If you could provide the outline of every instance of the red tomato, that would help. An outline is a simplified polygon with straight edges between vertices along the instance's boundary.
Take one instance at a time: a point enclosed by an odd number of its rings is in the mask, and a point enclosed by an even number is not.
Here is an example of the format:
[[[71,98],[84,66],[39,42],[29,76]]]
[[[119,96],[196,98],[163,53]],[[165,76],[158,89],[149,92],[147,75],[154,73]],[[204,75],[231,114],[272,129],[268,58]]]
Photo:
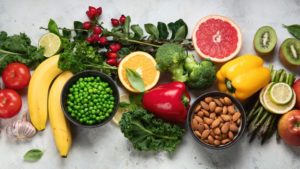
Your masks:
[[[22,106],[22,100],[20,95],[15,91],[11,89],[2,89],[4,90],[0,90],[0,118],[9,118],[17,114],[20,110]]]
[[[10,89],[20,90],[28,86],[30,78],[31,77],[29,68],[25,65],[21,63],[11,63],[7,65],[2,74],[2,78],[6,88],[12,88]]]

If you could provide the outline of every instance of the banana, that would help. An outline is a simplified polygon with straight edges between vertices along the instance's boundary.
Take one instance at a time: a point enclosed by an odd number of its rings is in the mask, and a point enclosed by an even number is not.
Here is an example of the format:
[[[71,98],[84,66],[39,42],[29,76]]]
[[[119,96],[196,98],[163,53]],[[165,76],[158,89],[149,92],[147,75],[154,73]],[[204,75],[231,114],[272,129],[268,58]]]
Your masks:
[[[44,130],[46,126],[48,113],[48,93],[50,86],[52,82],[58,74],[59,75],[62,71],[62,70],[58,68],[58,65],[59,55],[56,55],[49,58],[44,61],[37,67],[32,76],[29,84],[28,91],[28,105],[31,122],[38,131]]]
[[[68,153],[72,143],[71,131],[70,130],[69,124],[64,115],[61,105],[60,99],[63,88],[66,82],[71,78],[73,74],[69,71],[65,71],[56,78],[51,87],[49,94],[48,106],[49,112],[49,117],[50,123],[52,130],[53,135],[55,140],[56,146],[59,152],[62,157],[66,157]]]

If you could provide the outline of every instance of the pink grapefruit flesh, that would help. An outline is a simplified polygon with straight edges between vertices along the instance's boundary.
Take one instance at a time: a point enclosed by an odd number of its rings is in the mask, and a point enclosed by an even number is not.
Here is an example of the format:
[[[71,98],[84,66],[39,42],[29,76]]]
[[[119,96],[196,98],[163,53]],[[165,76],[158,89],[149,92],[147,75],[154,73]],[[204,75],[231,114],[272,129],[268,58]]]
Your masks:
[[[234,22],[227,18],[223,16],[214,15],[210,15],[201,19],[196,26],[193,33],[193,44],[198,55],[202,58],[209,59],[215,62],[225,62],[231,59],[236,56],[239,52],[241,48],[242,40],[241,33],[239,28]]]

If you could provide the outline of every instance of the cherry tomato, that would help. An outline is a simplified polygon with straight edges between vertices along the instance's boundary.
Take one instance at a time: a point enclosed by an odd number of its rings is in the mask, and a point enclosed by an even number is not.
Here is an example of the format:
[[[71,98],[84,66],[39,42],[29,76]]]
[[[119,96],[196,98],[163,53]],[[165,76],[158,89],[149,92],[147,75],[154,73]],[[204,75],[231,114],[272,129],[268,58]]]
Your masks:
[[[11,89],[3,89],[1,90],[0,91],[0,118],[9,118],[17,114],[20,110],[22,106],[22,100],[20,95],[15,91]]]
[[[2,79],[7,89],[8,88],[14,89],[16,90],[20,90],[28,86],[30,78],[31,77],[29,68],[25,65],[21,63],[9,63],[11,64],[7,65],[2,74]]]

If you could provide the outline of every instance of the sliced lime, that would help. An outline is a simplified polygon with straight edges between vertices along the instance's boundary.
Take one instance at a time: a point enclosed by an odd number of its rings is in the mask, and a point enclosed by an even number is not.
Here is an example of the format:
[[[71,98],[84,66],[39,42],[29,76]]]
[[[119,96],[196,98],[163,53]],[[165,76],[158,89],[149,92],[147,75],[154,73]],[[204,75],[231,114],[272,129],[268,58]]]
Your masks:
[[[56,54],[60,51],[61,47],[61,42],[60,37],[55,34],[51,33],[47,33],[42,36],[39,41],[39,46],[44,48],[45,49],[44,54],[45,57],[50,57]]]
[[[280,105],[273,102],[270,96],[270,88],[271,88],[273,84],[271,83],[266,87],[264,92],[262,96],[262,104],[264,108],[273,113],[278,114],[282,114],[286,113],[291,110],[295,106],[296,102],[296,99],[294,91],[293,92],[292,100],[288,103],[284,105]]]
[[[124,108],[119,107],[115,115],[112,120],[116,125],[119,125],[119,121],[121,120],[122,116],[127,110],[128,109]],[[129,99],[129,95],[127,94],[122,94],[120,97],[120,102],[130,103]]]
[[[275,104],[283,105],[289,103],[293,97],[293,91],[291,87],[288,84],[280,82],[281,83],[276,83],[271,86],[269,93],[272,100]]]

